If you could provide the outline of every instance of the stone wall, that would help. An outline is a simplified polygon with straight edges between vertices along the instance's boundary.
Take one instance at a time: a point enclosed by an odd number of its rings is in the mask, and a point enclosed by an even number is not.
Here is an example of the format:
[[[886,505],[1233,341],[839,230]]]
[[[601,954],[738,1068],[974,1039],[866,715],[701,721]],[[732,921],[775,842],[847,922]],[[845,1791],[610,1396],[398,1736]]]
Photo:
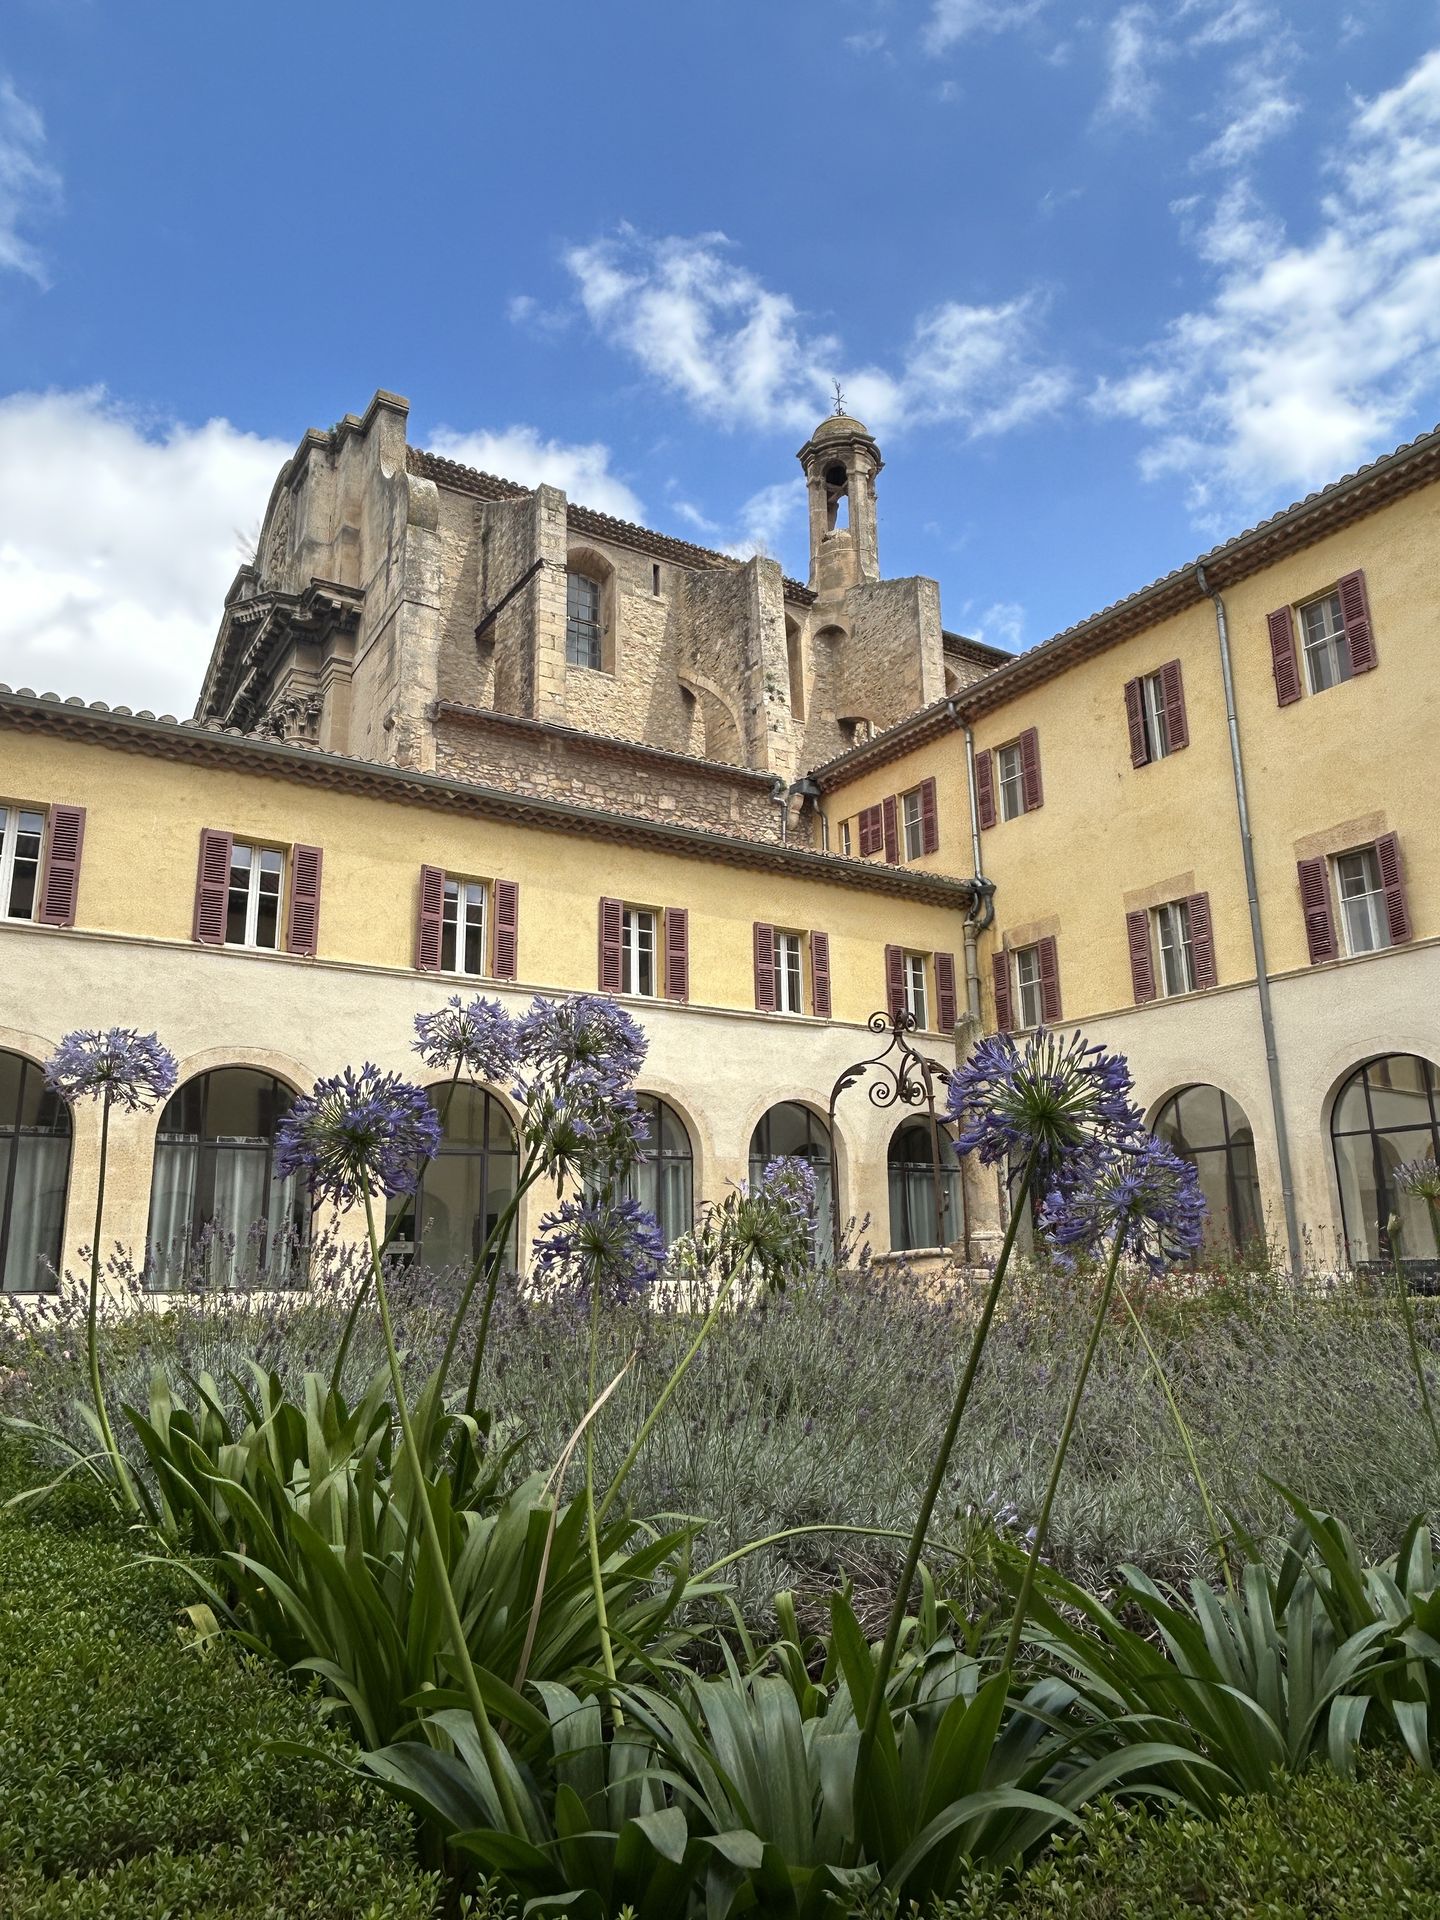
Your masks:
[[[866,716],[880,732],[945,694],[938,583],[922,576],[863,584],[845,594],[841,622],[848,636],[839,651],[836,696],[841,715]]]
[[[566,666],[563,720],[570,727],[617,735],[682,754],[697,750],[694,702],[682,689],[679,672],[684,646],[686,569],[587,535],[570,543],[569,557],[580,569],[604,575],[607,671]]]

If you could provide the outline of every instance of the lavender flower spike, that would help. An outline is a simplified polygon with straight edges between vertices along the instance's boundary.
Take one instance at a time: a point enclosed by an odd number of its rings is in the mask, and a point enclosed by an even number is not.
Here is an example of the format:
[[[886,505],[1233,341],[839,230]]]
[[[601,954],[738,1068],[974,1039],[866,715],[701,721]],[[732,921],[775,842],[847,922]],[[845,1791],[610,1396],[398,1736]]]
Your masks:
[[[577,1283],[617,1300],[638,1293],[656,1277],[664,1263],[666,1246],[657,1221],[632,1198],[577,1197],[565,1201],[542,1220],[535,1244],[535,1275],[546,1280]]]
[[[1132,1148],[1109,1148],[1076,1157],[1067,1169],[1062,1182],[1047,1196],[1038,1213],[1040,1227],[1062,1255],[1095,1250],[1118,1235],[1119,1251],[1143,1262],[1154,1275],[1196,1254],[1202,1242],[1206,1209],[1195,1166],[1158,1139],[1148,1135]]]
[[[1142,1128],[1141,1117],[1129,1100],[1132,1084],[1126,1060],[1086,1041],[1078,1031],[1067,1038],[1039,1028],[1022,1050],[1010,1035],[993,1035],[981,1041],[965,1064],[951,1077],[947,1117],[959,1127],[956,1154],[976,1152],[985,1164],[1010,1162],[1013,1170],[1035,1155],[1034,1191],[1043,1192],[1053,1185],[1070,1156],[1091,1143],[1117,1145],[1135,1141]]]
[[[116,1027],[105,1032],[76,1030],[65,1036],[44,1068],[46,1087],[72,1104],[80,1098],[108,1099],[114,1105],[134,1111],[160,1103],[174,1090],[178,1072],[174,1056],[160,1043],[157,1035]]]
[[[422,1164],[440,1148],[442,1134],[439,1119],[424,1090],[393,1073],[385,1074],[368,1063],[357,1072],[347,1067],[342,1075],[318,1081],[311,1095],[298,1097],[276,1127],[273,1177],[280,1179],[297,1172],[305,1175],[314,1199],[328,1199],[341,1206],[353,1205],[378,1188],[391,1195],[414,1192]]]
[[[457,993],[437,1012],[416,1014],[414,1049],[428,1068],[444,1071],[465,1073],[473,1078],[499,1087],[508,1084],[516,1072],[518,1057],[518,1036],[516,1020],[496,1001],[477,996],[466,1005]]]

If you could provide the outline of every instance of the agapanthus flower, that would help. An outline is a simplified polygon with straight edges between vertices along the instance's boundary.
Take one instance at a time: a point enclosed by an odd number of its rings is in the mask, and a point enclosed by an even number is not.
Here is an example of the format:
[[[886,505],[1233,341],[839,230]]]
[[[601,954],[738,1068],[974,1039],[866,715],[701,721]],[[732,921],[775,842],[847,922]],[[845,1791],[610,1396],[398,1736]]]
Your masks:
[[[605,1077],[633,1083],[645,1059],[648,1043],[642,1027],[610,997],[596,994],[577,994],[564,999],[536,998],[528,1012],[517,1023],[518,1050],[524,1069],[540,1074],[565,1073],[574,1068],[588,1068]]]
[[[1426,1156],[1397,1166],[1391,1176],[1392,1185],[1397,1192],[1435,1204],[1440,1204],[1440,1167],[1434,1157]]]
[[[492,1085],[506,1085],[512,1080],[518,1065],[517,1021],[496,1001],[476,995],[467,1005],[457,992],[439,1011],[416,1014],[414,1049],[428,1067],[452,1074],[456,1071]]]
[[[318,1081],[311,1095],[296,1098],[275,1129],[274,1177],[280,1180],[296,1172],[305,1176],[313,1197],[351,1206],[378,1189],[388,1194],[414,1193],[423,1163],[440,1148],[442,1134],[439,1119],[423,1089],[367,1062],[358,1072],[348,1067],[341,1075]]]
[[[44,1068],[46,1087],[70,1103],[82,1098],[107,1099],[113,1104],[134,1112],[165,1100],[175,1087],[178,1070],[174,1056],[160,1042],[157,1035],[116,1027],[105,1032],[76,1030],[65,1036]]]
[[[810,1163],[797,1157],[778,1157],[769,1161],[758,1178],[741,1184],[717,1206],[710,1208],[694,1240],[697,1263],[723,1282],[741,1277],[778,1290],[808,1274],[813,1262],[812,1234],[816,1208],[816,1178]]]
[[[621,1299],[639,1292],[652,1282],[664,1264],[666,1245],[656,1219],[631,1197],[573,1196],[543,1218],[534,1243],[536,1276],[551,1282],[567,1282],[598,1290],[611,1299]]]
[[[647,1041],[638,1024],[610,999],[595,995],[578,995],[562,1002],[538,998],[517,1026],[521,1077],[514,1091],[525,1112],[524,1129],[527,1145],[538,1152],[543,1169],[562,1183],[568,1180],[591,1189],[614,1189],[637,1160],[650,1132],[634,1091],[634,1080],[645,1057]]]
[[[1013,1176],[1034,1156],[1033,1192],[1048,1193],[1071,1155],[1091,1145],[1119,1145],[1137,1138],[1142,1129],[1141,1117],[1129,1098],[1133,1086],[1125,1059],[1085,1040],[1078,1031],[1067,1037],[1039,1028],[1022,1048],[1007,1033],[986,1037],[950,1079],[947,1118],[960,1129],[954,1144],[958,1156],[975,1152],[985,1164],[1009,1164]]]
[[[777,1156],[767,1162],[758,1181],[751,1184],[750,1191],[792,1212],[808,1227],[815,1215],[817,1200],[817,1180],[810,1161],[798,1156]]]
[[[1195,1165],[1148,1133],[1133,1145],[1095,1147],[1073,1157],[1036,1212],[1042,1234],[1063,1257],[1111,1249],[1118,1235],[1120,1251],[1142,1262],[1156,1275],[1193,1256],[1202,1244],[1206,1208]]]

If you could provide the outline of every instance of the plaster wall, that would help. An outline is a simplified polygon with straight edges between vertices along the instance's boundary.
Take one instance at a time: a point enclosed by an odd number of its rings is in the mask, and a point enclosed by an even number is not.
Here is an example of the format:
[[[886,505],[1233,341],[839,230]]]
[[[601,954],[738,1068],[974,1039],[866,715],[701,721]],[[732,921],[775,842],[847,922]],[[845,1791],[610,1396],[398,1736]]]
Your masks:
[[[858,813],[894,794],[897,798],[929,777],[935,778],[939,843],[936,852],[912,860],[905,858],[902,826],[900,864],[915,870],[965,877],[974,875],[964,740],[956,728],[877,768],[858,774],[842,786],[827,790],[821,801],[827,818],[830,850],[842,852],[842,823],[849,822],[853,857],[859,857]],[[883,851],[867,857],[871,863],[884,864]]]

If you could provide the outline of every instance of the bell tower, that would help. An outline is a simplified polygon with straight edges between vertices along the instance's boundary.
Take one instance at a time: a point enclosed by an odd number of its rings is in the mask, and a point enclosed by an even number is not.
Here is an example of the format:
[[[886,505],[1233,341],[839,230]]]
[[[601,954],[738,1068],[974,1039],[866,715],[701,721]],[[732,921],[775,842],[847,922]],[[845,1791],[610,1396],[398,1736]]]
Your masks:
[[[842,594],[850,587],[880,580],[874,481],[884,464],[877,445],[863,423],[843,411],[844,399],[837,386],[837,409],[820,423],[798,454],[807,481],[810,537],[810,587],[821,595]]]

